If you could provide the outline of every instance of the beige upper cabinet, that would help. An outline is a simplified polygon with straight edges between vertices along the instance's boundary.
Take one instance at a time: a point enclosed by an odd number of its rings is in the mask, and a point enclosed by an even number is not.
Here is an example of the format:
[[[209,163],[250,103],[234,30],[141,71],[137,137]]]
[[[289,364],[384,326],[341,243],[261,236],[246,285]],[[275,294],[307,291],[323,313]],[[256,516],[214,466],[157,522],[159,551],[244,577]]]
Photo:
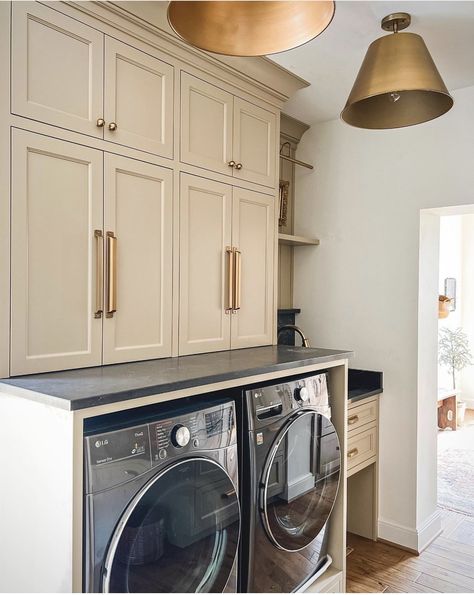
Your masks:
[[[96,269],[97,256],[94,230],[102,230],[103,155],[100,151],[24,131],[14,130],[12,141],[12,248],[11,375],[81,367],[102,364],[102,319],[94,317],[97,289],[100,284],[100,271]]]
[[[276,117],[274,113],[239,98],[234,97],[233,148],[232,158],[236,163],[233,174],[237,179],[242,179],[262,185],[271,187],[275,186],[276,159]]]
[[[104,115],[105,120],[104,139],[169,158],[173,158],[173,84],[174,70],[172,66],[150,55],[112,38],[106,36],[105,51],[105,92]]]
[[[232,167],[228,164],[231,160],[232,146],[233,96],[219,88],[200,79],[183,72],[181,78],[181,161],[221,173],[232,175]]]
[[[12,112],[30,118],[97,137],[102,137],[103,131],[96,124],[97,119],[103,117],[103,34],[96,30],[37,2],[12,2]]]
[[[234,187],[233,196],[232,244],[239,251],[240,265],[240,272],[237,276],[240,280],[237,285],[238,299],[240,307],[232,317],[231,336],[231,348],[240,348],[271,344],[274,324],[274,259],[275,235],[274,198],[267,195]]]
[[[230,345],[230,312],[226,310],[228,289],[229,261],[226,250],[231,244],[232,190],[231,186],[191,175],[181,174],[180,201],[180,297],[179,320],[179,355],[228,349]]]
[[[277,121],[275,113],[243,100],[213,85],[186,73],[181,73],[181,161],[268,187],[276,187],[277,142],[276,137]]]
[[[273,285],[275,230],[273,197],[261,193],[237,188],[196,176],[182,174],[180,197],[180,284],[179,355],[271,344],[274,324]]]
[[[105,190],[104,213],[105,251],[104,292],[104,364],[171,356],[172,306],[172,170],[106,153],[104,186]]]

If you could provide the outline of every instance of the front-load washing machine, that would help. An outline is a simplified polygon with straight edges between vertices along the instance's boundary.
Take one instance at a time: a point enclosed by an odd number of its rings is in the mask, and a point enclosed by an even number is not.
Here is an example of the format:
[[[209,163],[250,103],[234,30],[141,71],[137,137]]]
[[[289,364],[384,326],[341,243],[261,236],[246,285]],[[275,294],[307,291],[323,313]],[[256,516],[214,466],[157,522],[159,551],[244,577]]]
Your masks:
[[[290,592],[302,589],[309,580],[313,580],[330,565],[331,560],[327,553],[327,540],[331,514],[338,492],[341,458],[338,436],[332,423],[326,373],[281,382],[277,385],[265,385],[253,387],[244,393],[242,444],[240,477],[242,514],[243,520],[240,559],[239,588],[241,592]]]
[[[240,510],[238,496],[238,473],[235,410],[233,401],[217,402],[219,404],[176,408],[160,414],[160,409],[141,417],[127,411],[127,422],[113,414],[105,417],[85,434],[84,571],[84,591],[89,592],[236,592],[238,545],[240,530]]]

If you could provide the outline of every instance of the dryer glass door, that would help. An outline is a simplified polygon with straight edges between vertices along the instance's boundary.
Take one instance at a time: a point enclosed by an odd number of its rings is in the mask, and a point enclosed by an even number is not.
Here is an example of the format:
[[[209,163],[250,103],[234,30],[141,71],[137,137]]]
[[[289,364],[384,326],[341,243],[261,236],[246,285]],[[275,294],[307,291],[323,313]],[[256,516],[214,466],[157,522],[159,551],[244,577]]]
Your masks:
[[[217,462],[202,458],[192,458],[171,464],[144,486],[130,504],[118,524],[111,540],[106,558],[103,579],[104,592],[222,592],[233,570],[234,561],[237,553],[240,527],[240,510],[235,488],[227,472]]]
[[[335,429],[329,419],[313,411],[300,410],[281,431],[270,451],[263,472],[260,495],[260,507],[266,532],[272,541],[278,548],[289,551],[297,551],[306,547],[318,538],[329,517],[337,495],[340,471],[340,452],[339,443]]]

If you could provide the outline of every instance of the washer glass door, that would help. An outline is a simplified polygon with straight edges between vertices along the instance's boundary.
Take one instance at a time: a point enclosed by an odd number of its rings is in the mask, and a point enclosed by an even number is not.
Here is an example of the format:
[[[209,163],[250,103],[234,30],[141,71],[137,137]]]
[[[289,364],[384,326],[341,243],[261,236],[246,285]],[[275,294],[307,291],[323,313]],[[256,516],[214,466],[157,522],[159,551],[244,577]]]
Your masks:
[[[282,430],[271,449],[264,467],[260,495],[260,505],[263,521],[267,534],[276,546],[287,551],[298,551],[308,546],[318,537],[327,522],[337,495],[340,471],[340,450],[338,438],[334,427],[329,419],[313,411],[301,409]]]
[[[103,588],[106,592],[222,592],[231,574],[237,552],[240,527],[240,511],[235,487],[226,471],[217,463],[209,459],[193,458],[171,464],[146,484],[129,505],[117,526],[109,546],[104,569]]]

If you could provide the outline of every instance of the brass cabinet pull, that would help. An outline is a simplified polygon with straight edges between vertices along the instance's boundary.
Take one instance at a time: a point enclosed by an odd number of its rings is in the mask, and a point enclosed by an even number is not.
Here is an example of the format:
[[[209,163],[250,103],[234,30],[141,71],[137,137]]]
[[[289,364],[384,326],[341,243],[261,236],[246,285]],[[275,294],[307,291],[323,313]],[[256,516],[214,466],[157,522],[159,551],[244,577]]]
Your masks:
[[[117,268],[116,253],[117,239],[113,232],[108,231],[106,234],[107,242],[107,305],[106,318],[112,318],[117,309],[116,295],[117,291]]]
[[[236,166],[236,162],[233,160],[232,160],[228,162],[228,166],[233,168],[234,167]]]
[[[241,163],[236,163],[235,165],[235,169],[240,170],[241,170],[243,166],[242,165]]]
[[[234,272],[233,295],[233,306],[232,308],[235,312],[241,308],[241,251],[236,248],[233,248],[235,262],[234,267]]]
[[[108,126],[108,129],[111,131],[115,131],[117,128],[117,124],[114,122],[110,122]]]
[[[98,118],[96,121],[97,128],[98,127],[104,127],[105,123],[105,120],[102,118]]]
[[[227,271],[226,304],[225,309],[227,313],[232,311],[233,307],[233,299],[234,291],[233,293],[234,270],[234,260],[233,251],[232,247],[226,247],[227,265]]]
[[[358,454],[358,449],[356,448],[352,448],[354,449],[349,450],[347,454],[347,458],[352,458]]]
[[[103,234],[102,230],[98,230],[94,230],[94,235],[96,242],[96,309],[94,313],[94,318],[101,318],[103,313]]]
[[[352,425],[356,423],[359,419],[358,415],[353,415],[348,418],[348,425]]]

